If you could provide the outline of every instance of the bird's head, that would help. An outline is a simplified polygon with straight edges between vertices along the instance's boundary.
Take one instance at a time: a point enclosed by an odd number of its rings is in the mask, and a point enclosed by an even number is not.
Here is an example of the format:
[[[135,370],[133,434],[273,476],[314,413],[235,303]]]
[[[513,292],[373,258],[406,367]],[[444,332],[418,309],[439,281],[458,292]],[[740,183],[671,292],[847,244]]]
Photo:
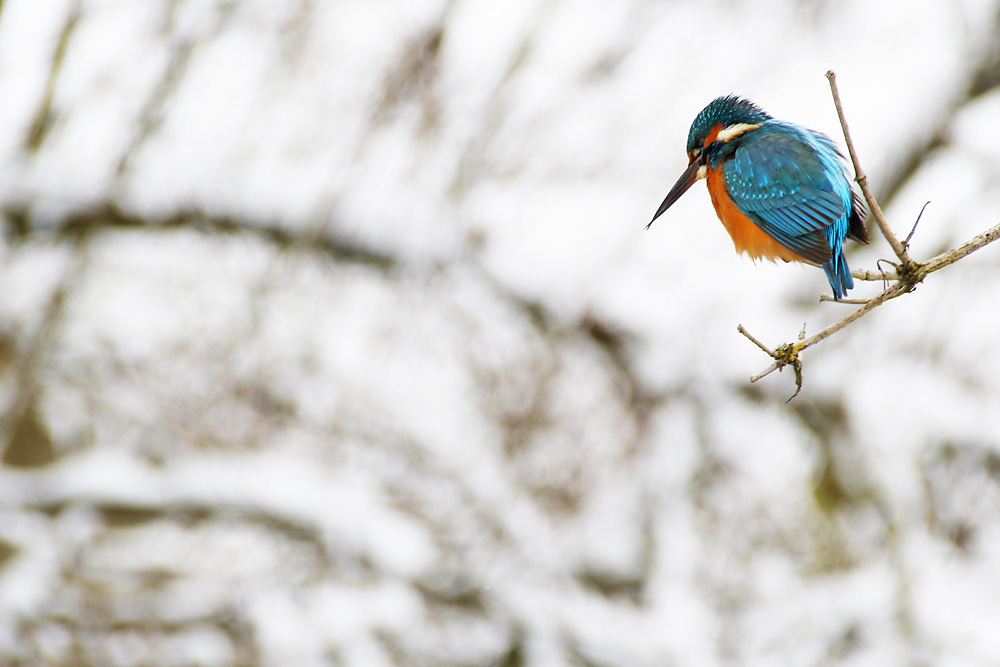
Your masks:
[[[647,227],[685,193],[697,180],[706,176],[708,168],[714,168],[722,157],[735,149],[738,138],[749,130],[754,129],[772,117],[750,101],[735,95],[716,98],[696,116],[690,128],[686,148],[689,161],[688,167],[671,189]]]

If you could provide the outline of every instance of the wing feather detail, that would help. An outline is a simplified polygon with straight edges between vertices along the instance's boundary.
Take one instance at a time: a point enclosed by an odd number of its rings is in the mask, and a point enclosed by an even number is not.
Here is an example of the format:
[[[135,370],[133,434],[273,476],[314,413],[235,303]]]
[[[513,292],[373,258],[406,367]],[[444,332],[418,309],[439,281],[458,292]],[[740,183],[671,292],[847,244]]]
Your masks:
[[[746,132],[731,159],[722,164],[725,188],[735,204],[768,235],[809,261],[824,265],[834,257],[833,246],[839,248],[848,230],[848,219],[856,213],[855,197],[845,176],[845,169],[831,141],[824,136],[787,123],[771,120],[752,131]]]

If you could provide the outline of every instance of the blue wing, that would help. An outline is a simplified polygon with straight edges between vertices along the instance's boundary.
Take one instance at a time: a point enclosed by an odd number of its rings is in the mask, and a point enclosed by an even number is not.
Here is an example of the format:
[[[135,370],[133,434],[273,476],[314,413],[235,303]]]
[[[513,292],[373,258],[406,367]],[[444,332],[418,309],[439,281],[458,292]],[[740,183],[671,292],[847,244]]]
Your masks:
[[[745,133],[733,157],[722,165],[727,191],[737,206],[769,235],[807,260],[822,265],[829,265],[835,275],[846,272],[846,283],[852,283],[843,258],[841,247],[848,230],[853,203],[853,195],[844,167],[832,142],[826,136],[781,121],[769,120],[758,129]]]

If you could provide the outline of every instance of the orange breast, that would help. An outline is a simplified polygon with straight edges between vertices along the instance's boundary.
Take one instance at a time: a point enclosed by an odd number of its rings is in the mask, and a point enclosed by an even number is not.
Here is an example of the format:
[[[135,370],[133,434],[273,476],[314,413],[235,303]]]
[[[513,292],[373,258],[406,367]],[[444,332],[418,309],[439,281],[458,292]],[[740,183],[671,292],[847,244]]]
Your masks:
[[[707,184],[711,199],[718,216],[732,239],[737,253],[745,253],[754,259],[764,258],[773,261],[780,259],[787,261],[806,261],[797,254],[772,238],[737,208],[726,191],[723,177],[720,169],[709,169],[707,176]]]

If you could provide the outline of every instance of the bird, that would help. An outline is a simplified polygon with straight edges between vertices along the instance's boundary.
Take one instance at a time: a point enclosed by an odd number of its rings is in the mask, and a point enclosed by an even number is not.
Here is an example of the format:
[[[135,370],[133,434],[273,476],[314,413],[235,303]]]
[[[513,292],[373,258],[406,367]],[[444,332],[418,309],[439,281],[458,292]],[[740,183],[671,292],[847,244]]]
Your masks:
[[[758,259],[793,261],[823,267],[836,300],[842,300],[855,285],[842,248],[846,237],[866,245],[870,241],[864,223],[866,213],[863,200],[852,187],[843,158],[833,141],[822,133],[771,116],[754,103],[735,94],[716,98],[697,114],[690,128],[686,148],[689,164],[662,201],[647,229],[698,180],[706,178],[710,199],[737,252]]]

